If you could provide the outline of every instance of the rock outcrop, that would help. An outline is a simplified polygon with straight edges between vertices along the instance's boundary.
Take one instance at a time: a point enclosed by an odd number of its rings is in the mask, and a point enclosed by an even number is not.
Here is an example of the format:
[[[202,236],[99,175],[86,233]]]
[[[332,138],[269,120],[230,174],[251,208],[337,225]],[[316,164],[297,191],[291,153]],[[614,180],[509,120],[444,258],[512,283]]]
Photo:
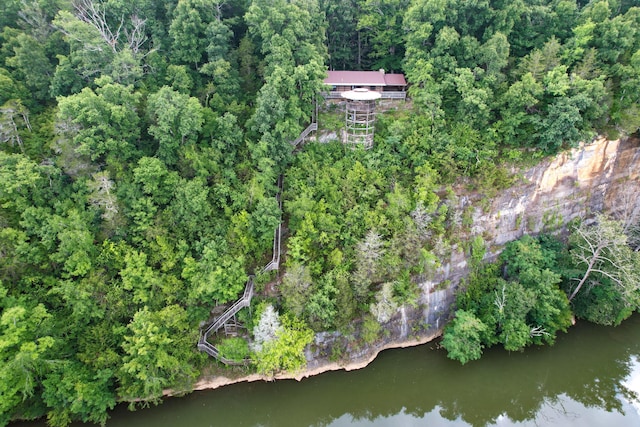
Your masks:
[[[601,138],[545,161],[521,173],[519,183],[488,200],[481,195],[458,194],[459,205],[457,209],[471,212],[473,224],[467,238],[481,235],[487,247],[486,262],[497,258],[505,244],[526,234],[537,234],[543,232],[563,233],[570,222],[578,218],[589,218],[593,213],[610,210],[625,188],[640,178],[640,139],[627,139],[610,141]],[[448,319],[455,292],[460,282],[468,273],[468,253],[459,245],[455,245],[432,279],[420,283],[421,294],[416,307],[403,306],[390,322],[384,326],[383,338],[376,344],[368,347],[349,347],[339,334],[318,334],[315,345],[309,351],[310,368],[317,370],[327,361],[328,355],[340,354],[346,365],[353,364],[359,365],[384,348],[399,347],[409,342],[421,343],[437,337]],[[338,353],[332,349],[337,345],[345,347]]]
[[[563,232],[571,221],[580,218],[589,218],[593,213],[613,210],[622,191],[640,178],[640,140],[632,138],[612,141],[601,138],[545,161],[523,172],[519,183],[490,199],[480,196],[459,192],[457,210],[471,212],[473,223],[466,237],[482,236],[487,248],[485,260],[492,261],[498,256],[505,244],[526,234],[537,234],[543,232]],[[383,326],[381,337],[376,343],[368,346],[356,344],[357,340],[353,340],[338,333],[320,333],[307,351],[308,369],[296,375],[284,375],[280,377],[299,379],[325,371],[340,369],[356,369],[367,365],[381,350],[421,344],[437,338],[449,317],[455,292],[460,282],[468,273],[468,255],[461,245],[455,245],[441,264],[433,278],[420,283],[420,296],[416,307],[402,306],[392,320]],[[214,379],[210,382],[203,381],[196,385],[197,389],[215,387],[233,382],[264,379],[258,375],[232,380]]]

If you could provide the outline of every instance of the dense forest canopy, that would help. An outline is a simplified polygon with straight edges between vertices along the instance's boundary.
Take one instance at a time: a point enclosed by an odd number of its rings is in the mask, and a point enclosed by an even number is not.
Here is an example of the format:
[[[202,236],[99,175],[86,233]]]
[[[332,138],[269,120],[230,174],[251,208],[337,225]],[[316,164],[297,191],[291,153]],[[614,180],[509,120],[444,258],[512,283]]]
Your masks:
[[[0,9],[0,426],[15,418],[47,416],[51,425],[62,426],[75,419],[103,424],[116,401],[157,402],[165,388],[185,390],[214,363],[196,349],[199,323],[208,320],[212,306],[236,300],[250,275],[269,259],[274,229],[284,218],[288,228],[285,269],[278,297],[259,302],[245,322],[255,327],[251,349],[243,340],[221,343],[221,348],[242,358],[250,352],[260,373],[300,367],[300,353],[314,330],[351,330],[354,318],[362,321],[364,342],[372,342],[399,305],[416,303],[416,281],[432,274],[453,244],[482,247],[473,237],[468,213],[457,210],[457,195],[445,186],[461,179],[487,196],[512,182],[501,163],[552,154],[603,133],[611,137],[635,133],[640,125],[640,9],[636,0],[472,0],[3,0]],[[542,251],[539,260],[502,278],[495,267],[478,268],[469,285],[473,291],[501,292],[527,306],[527,317],[497,319],[467,300],[452,327],[475,333],[476,349],[502,341],[507,349],[518,349],[532,342],[552,341],[551,334],[567,327],[568,299],[577,289],[571,277],[590,282],[573,299],[577,315],[604,323],[617,323],[637,307],[636,292],[599,257],[612,247],[633,266],[633,255],[615,245],[590,256],[582,252],[593,230],[577,228],[571,256],[557,258],[531,240],[506,253],[517,259],[520,250]],[[411,105],[379,118],[374,150],[345,150],[339,143],[309,144],[293,156],[290,142],[311,122],[327,68],[405,72],[410,84]],[[634,241],[632,235],[604,216],[599,223],[625,243]],[[276,181],[285,175],[284,212],[278,206]],[[524,329],[535,320],[542,329],[533,337]]]

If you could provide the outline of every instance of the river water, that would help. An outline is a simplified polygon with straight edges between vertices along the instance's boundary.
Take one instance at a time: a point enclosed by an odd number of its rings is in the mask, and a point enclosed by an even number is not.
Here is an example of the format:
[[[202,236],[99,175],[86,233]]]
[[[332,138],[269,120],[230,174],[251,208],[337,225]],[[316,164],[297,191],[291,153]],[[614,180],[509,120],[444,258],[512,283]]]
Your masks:
[[[561,335],[554,346],[529,348],[524,353],[509,353],[497,348],[487,351],[481,360],[463,366],[447,359],[444,351],[435,349],[436,343],[406,349],[385,351],[369,366],[359,371],[326,373],[300,382],[290,381],[243,383],[209,391],[197,392],[185,397],[168,399],[160,406],[134,412],[118,406],[106,427],[192,427],[227,426],[231,427],[386,426],[640,426],[640,316],[636,315],[615,329],[582,323]]]

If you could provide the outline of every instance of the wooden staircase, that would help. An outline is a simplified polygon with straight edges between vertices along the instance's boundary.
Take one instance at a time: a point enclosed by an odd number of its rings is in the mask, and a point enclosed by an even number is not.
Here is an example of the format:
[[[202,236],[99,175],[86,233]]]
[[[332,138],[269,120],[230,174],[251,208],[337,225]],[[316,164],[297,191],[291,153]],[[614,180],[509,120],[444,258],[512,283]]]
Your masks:
[[[226,365],[243,365],[249,362],[247,360],[240,362],[232,361],[222,356],[217,348],[208,341],[208,337],[212,334],[214,334],[239,312],[242,308],[249,307],[254,291],[253,275],[249,275],[247,281],[246,286],[242,296],[218,317],[203,331],[201,330],[200,337],[197,344],[198,350],[205,352]],[[275,270],[279,270],[281,254],[282,226],[282,220],[274,231],[273,254],[271,261],[262,268],[261,272],[266,272]],[[317,131],[317,123],[311,123],[291,144],[296,148],[313,131]],[[281,213],[282,210],[283,176],[280,175],[277,182],[278,192],[276,196]]]
[[[214,320],[214,321],[205,331],[201,333],[197,346],[200,351],[203,351],[222,362],[228,365],[233,365],[244,364],[242,363],[235,362],[221,356],[217,348],[208,342],[208,336],[223,327],[225,323],[235,316],[242,308],[249,307],[254,290],[253,276],[249,276],[245,289],[241,298],[237,300],[234,304],[227,308],[223,314]]]
[[[253,274],[248,277],[243,295],[228,308],[218,317],[203,331],[201,330],[200,337],[197,344],[198,350],[205,352],[226,365],[243,365],[249,362],[247,360],[240,362],[232,361],[222,356],[217,348],[208,341],[209,336],[216,333],[220,329],[242,309],[250,306],[254,291]],[[281,253],[282,221],[274,232],[273,255],[271,261],[260,271],[265,272],[279,269]],[[276,197],[281,211],[282,209],[283,176],[278,177],[278,193]]]
[[[298,138],[297,138],[293,141],[290,143],[294,146],[292,147],[297,147],[300,143],[304,141],[309,134],[313,131],[317,131],[318,127],[317,123],[311,123],[305,130],[304,129]]]

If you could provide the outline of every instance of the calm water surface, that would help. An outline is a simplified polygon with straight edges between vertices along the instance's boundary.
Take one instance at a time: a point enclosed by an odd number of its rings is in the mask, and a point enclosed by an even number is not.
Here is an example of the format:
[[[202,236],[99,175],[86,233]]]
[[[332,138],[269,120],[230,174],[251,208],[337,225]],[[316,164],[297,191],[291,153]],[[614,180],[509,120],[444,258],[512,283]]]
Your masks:
[[[299,382],[286,381],[237,384],[217,390],[198,392],[182,398],[169,399],[159,407],[133,412],[119,406],[114,412],[106,427],[245,426],[249,427],[330,426],[524,426],[640,426],[640,316],[636,315],[615,329],[584,324],[573,327],[569,334],[561,335],[554,346],[529,348],[523,353],[510,353],[497,349],[487,351],[481,360],[462,366],[446,358],[446,354],[431,344],[410,349],[385,351],[365,370],[328,373]]]

